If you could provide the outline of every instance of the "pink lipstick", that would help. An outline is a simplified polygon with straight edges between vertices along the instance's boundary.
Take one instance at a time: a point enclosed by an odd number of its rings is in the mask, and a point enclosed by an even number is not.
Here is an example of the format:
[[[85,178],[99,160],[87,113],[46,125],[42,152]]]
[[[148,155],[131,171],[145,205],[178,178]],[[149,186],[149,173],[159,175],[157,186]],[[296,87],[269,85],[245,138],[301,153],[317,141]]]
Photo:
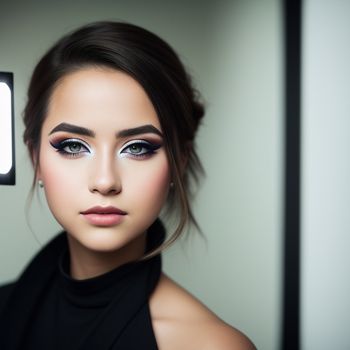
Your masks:
[[[115,207],[110,206],[106,207],[97,206],[89,209],[81,213],[88,222],[93,225],[98,226],[111,226],[119,224],[127,213]]]

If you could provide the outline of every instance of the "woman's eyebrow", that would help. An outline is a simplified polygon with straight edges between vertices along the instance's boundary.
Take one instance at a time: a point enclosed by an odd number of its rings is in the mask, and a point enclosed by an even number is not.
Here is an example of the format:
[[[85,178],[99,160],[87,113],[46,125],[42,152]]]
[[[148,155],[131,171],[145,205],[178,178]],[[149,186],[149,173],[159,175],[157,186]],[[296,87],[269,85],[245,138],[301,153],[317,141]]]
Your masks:
[[[148,124],[144,125],[138,127],[120,130],[120,131],[116,133],[116,138],[120,138],[138,135],[148,133],[153,133],[163,138],[162,132],[152,125]],[[90,129],[83,127],[67,123],[61,123],[53,128],[49,134],[50,135],[56,132],[62,131],[91,137],[95,137],[95,132]]]
[[[157,128],[150,124],[146,125],[143,125],[138,127],[127,129],[121,130],[116,134],[117,138],[121,138],[125,137],[134,136],[139,134],[152,133],[159,135],[160,137],[164,137],[163,136],[160,130],[157,129]]]
[[[62,131],[66,132],[73,133],[85,136],[94,137],[95,137],[95,132],[87,128],[71,124],[66,123],[62,123],[53,128],[49,134],[50,135],[56,132]]]

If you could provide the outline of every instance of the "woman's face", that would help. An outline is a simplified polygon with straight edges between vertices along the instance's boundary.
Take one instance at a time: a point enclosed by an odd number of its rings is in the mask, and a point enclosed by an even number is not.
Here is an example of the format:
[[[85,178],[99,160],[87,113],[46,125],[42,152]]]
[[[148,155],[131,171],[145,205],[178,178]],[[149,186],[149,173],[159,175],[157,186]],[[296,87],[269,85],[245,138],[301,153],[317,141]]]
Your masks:
[[[55,89],[50,102],[47,116],[43,125],[41,135],[40,160],[37,178],[43,180],[45,193],[49,207],[57,220],[68,233],[70,239],[88,249],[101,252],[109,252],[118,250],[142,235],[158,216],[168,194],[170,178],[169,166],[163,145],[162,130],[154,107],[143,89],[134,79],[122,72],[105,68],[83,68],[63,78]]]

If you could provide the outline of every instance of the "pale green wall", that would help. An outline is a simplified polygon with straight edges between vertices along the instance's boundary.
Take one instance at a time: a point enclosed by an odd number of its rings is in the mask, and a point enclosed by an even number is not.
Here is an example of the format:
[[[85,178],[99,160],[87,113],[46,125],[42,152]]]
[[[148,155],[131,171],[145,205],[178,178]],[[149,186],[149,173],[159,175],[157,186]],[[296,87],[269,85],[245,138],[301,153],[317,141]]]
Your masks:
[[[303,90],[302,128],[303,132],[302,173],[302,255],[301,307],[302,325],[301,329],[303,350],[324,350],[329,349],[346,350],[350,349],[350,281],[349,277],[350,257],[349,251],[350,243],[350,188],[349,184],[350,174],[350,102],[349,86],[350,68],[350,50],[349,46],[350,30],[350,2],[342,0],[323,1],[317,0],[305,0],[303,7]]]
[[[188,67],[207,102],[208,112],[199,136],[198,148],[207,172],[195,204],[195,212],[207,238],[208,245],[198,236],[172,248],[164,257],[165,270],[178,281],[202,300],[228,322],[247,333],[261,350],[278,350],[280,323],[280,292],[282,190],[282,128],[281,21],[279,0],[219,1],[214,2],[192,1],[181,2],[169,1],[65,1],[48,1],[8,2],[1,4],[0,19],[0,70],[15,72],[15,82],[17,183],[15,187],[0,187],[0,219],[1,225],[0,248],[0,283],[14,278],[39,247],[26,222],[24,202],[31,183],[32,171],[21,138],[23,130],[21,114],[25,101],[25,92],[30,74],[36,61],[53,42],[65,32],[89,21],[105,19],[126,20],[145,27],[157,33],[172,44]],[[50,216],[42,197],[42,210],[35,200],[30,214],[32,227],[40,241],[45,242],[60,229]]]

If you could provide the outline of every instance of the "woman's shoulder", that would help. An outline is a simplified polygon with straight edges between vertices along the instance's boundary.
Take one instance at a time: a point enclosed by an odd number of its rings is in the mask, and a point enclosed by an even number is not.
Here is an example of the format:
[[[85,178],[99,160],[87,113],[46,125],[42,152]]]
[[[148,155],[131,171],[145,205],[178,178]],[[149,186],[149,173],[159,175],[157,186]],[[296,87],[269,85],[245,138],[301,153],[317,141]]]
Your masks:
[[[16,284],[16,282],[7,282],[9,283],[1,284],[0,287],[0,297],[1,299],[5,298],[9,295],[13,288]]]
[[[198,349],[203,350],[210,349],[221,350],[253,350],[255,347],[246,336],[239,331],[224,322],[193,296],[165,275],[162,275],[158,285],[150,300],[150,308],[153,326],[158,345],[161,350],[189,349],[194,350]]]
[[[16,283],[15,282],[11,282],[1,285],[0,286],[0,311],[1,311],[7,300]]]

